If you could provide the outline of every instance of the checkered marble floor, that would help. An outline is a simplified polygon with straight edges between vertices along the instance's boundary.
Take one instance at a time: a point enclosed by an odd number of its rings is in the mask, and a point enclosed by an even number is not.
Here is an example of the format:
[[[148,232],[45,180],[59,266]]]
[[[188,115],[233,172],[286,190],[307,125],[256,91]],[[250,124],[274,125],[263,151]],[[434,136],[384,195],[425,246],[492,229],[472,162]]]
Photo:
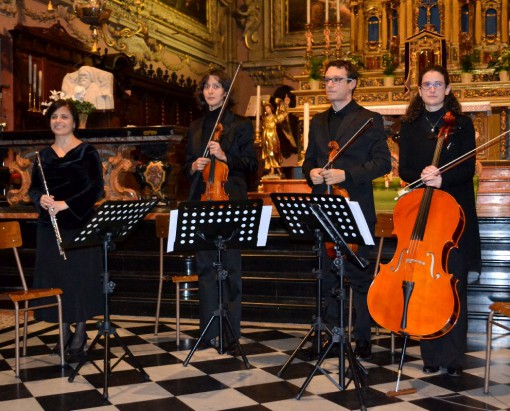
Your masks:
[[[112,371],[106,385],[107,400],[104,398],[106,381],[102,372],[104,359],[104,337],[98,334],[96,321],[88,322],[89,345],[97,336],[98,343],[91,355],[99,370],[88,361],[82,366],[72,382],[67,381],[76,364],[60,369],[58,356],[50,352],[58,340],[57,327],[53,324],[30,322],[28,357],[22,357],[20,379],[15,378],[14,368],[13,327],[0,329],[0,409],[4,411],[15,410],[76,410],[83,409],[156,411],[161,410],[254,410],[298,410],[315,411],[352,410],[360,408],[358,393],[351,381],[344,390],[339,389],[339,358],[327,358],[311,380],[299,401],[296,396],[314,367],[316,360],[309,361],[305,351],[301,349],[280,378],[276,375],[310,328],[305,326],[243,323],[241,343],[251,367],[246,368],[241,356],[221,355],[212,348],[194,352],[187,367],[182,365],[199,334],[196,322],[181,323],[181,346],[177,348],[175,338],[175,322],[171,319],[163,320],[158,336],[154,336],[153,318],[115,317],[111,319],[122,342],[127,345],[148,377],[147,381],[131,364],[129,356],[122,358],[125,351],[111,334],[110,345]],[[368,373],[362,376],[366,386],[360,391],[368,410],[507,410],[510,403],[510,338],[501,338],[494,344],[490,394],[483,395],[485,346],[484,335],[469,335],[469,351],[465,358],[465,371],[461,377],[449,377],[444,370],[434,375],[423,375],[418,344],[410,341],[399,389],[415,388],[417,393],[392,397],[385,394],[395,389],[401,339],[396,339],[397,355],[391,356],[389,335],[373,336],[373,359],[361,363]],[[350,369],[345,372],[347,384]]]

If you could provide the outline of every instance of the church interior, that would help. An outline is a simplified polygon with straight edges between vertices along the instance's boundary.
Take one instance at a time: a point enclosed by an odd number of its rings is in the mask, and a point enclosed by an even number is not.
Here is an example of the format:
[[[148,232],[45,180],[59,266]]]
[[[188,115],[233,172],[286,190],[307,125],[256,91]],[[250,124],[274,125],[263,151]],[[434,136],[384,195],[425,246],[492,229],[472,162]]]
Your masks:
[[[0,408],[7,410],[62,410],[93,409],[118,410],[162,409],[191,410],[356,410],[507,409],[510,402],[510,79],[509,0],[1,0],[0,6],[0,223],[18,221],[23,239],[18,255],[0,241]],[[417,94],[420,71],[433,63],[449,71],[451,89],[476,128],[476,171],[474,180],[482,259],[480,272],[469,272],[467,291],[468,345],[461,377],[423,373],[418,340],[393,334],[373,323],[371,359],[351,361],[344,351],[319,363],[310,337],[320,336],[316,244],[293,237],[273,201],[274,194],[311,193],[302,171],[312,117],[330,108],[323,81],[325,63],[338,59],[349,60],[361,74],[353,97],[360,105],[382,115],[392,164],[392,172],[372,181],[377,220],[370,261],[375,268],[391,260],[397,246],[392,224],[393,211],[404,183],[398,174],[400,124],[412,97]],[[20,288],[19,260],[30,288],[35,267],[37,212],[28,194],[37,152],[53,141],[44,113],[51,102],[63,93],[81,98],[79,138],[97,147],[103,167],[105,202],[149,202],[154,205],[137,223],[130,234],[104,252],[113,289],[104,292],[112,327],[109,334],[109,315],[87,322],[88,346],[98,342],[83,368],[63,363],[55,350],[59,333],[58,324],[35,321],[31,311],[23,332],[27,337],[22,357],[17,360],[17,329],[10,290]],[[191,184],[183,173],[188,127],[202,115],[197,99],[201,78],[215,67],[235,78],[232,88],[233,111],[252,122],[259,167],[248,179],[248,199],[259,201],[269,209],[266,243],[241,249],[243,268],[241,354],[208,349],[194,352],[194,343],[200,336],[198,287],[193,248],[167,250],[170,212],[187,201]],[[286,118],[278,137],[281,155],[276,165],[264,162],[264,135],[272,118]],[[351,343],[352,305],[346,295],[345,322],[340,333],[340,345]]]

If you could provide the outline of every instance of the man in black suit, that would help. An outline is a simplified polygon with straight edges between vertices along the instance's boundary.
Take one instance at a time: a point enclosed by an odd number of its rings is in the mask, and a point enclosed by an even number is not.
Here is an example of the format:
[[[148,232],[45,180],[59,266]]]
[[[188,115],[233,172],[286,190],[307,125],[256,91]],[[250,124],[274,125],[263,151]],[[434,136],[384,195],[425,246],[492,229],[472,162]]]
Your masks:
[[[325,193],[328,185],[335,185],[348,191],[349,199],[359,203],[373,236],[376,219],[372,180],[391,172],[391,160],[390,153],[386,140],[382,116],[360,106],[353,98],[359,75],[355,67],[349,61],[337,60],[328,63],[325,69],[324,85],[331,107],[327,110],[314,116],[310,124],[309,141],[302,167],[305,176],[314,193]],[[355,312],[354,335],[356,342],[355,354],[358,358],[367,359],[371,357],[371,320],[367,304],[367,293],[372,280],[373,268],[362,269],[347,261],[345,269],[353,291],[353,300]],[[326,255],[324,263],[324,289],[327,293],[326,297],[325,318],[330,328],[338,325],[338,313],[337,302],[331,295],[331,291],[335,286],[337,278],[331,270],[331,261]],[[322,168],[328,161],[329,154],[328,143],[335,140],[341,149],[369,118],[373,118],[373,126],[360,135],[336,160],[330,170]],[[357,255],[368,260],[370,246],[360,246]]]

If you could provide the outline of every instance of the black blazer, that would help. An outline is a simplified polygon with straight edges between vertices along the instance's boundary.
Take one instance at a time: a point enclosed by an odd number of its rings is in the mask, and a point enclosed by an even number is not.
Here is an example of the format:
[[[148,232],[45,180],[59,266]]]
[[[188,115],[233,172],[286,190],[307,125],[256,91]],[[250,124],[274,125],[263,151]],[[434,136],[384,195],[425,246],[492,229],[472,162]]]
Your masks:
[[[220,144],[227,157],[227,165],[229,169],[229,174],[227,182],[225,185],[225,190],[229,195],[230,200],[243,199],[247,199],[247,176],[257,171],[258,165],[258,159],[253,145],[254,135],[253,127],[251,121],[241,116],[235,114],[227,109],[224,113],[221,123],[223,127],[223,132],[220,140]],[[195,173],[191,174],[191,165],[198,158],[203,156],[208,140],[210,136],[202,136],[204,119],[200,118],[190,124],[187,136],[188,140],[186,150],[186,154],[184,168],[188,177],[193,178]],[[205,189],[202,176],[200,174],[201,181],[194,193],[192,200],[199,200],[201,195]]]
[[[372,180],[391,172],[391,160],[390,153],[386,140],[382,116],[366,109],[352,100],[349,106],[341,128],[337,130],[334,139],[341,148],[362,126],[369,118],[373,118],[373,126],[360,135],[354,142],[335,162],[332,167],[345,170],[346,180],[338,186],[348,191],[350,199],[359,203],[371,230],[374,228],[376,217],[372,184]],[[312,185],[310,178],[310,171],[314,168],[321,168],[328,162],[329,154],[328,144],[331,140],[328,129],[328,116],[331,109],[314,116],[310,123],[309,142],[302,167],[303,172],[314,193],[325,193],[326,185]]]

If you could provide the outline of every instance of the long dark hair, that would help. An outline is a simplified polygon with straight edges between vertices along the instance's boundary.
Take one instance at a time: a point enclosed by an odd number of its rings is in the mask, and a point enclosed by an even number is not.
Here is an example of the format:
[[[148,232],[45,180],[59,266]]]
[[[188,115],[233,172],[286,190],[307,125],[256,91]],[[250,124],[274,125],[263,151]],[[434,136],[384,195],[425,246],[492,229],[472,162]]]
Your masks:
[[[211,76],[216,77],[226,93],[229,91],[232,85],[232,81],[227,75],[225,71],[219,68],[214,68],[209,70],[209,72],[203,76],[199,83],[199,93],[198,97],[200,105],[205,111],[208,107],[203,94],[205,85]],[[233,106],[234,102],[231,94],[227,103],[228,107]]]
[[[62,107],[67,107],[71,114],[76,127],[79,123],[79,115],[78,111],[75,106],[72,102],[72,100],[66,99],[60,99],[55,101],[50,105],[45,114],[48,125],[50,125],[52,116],[54,112]]]
[[[403,122],[412,122],[421,116],[425,110],[425,105],[422,98],[418,92],[414,97],[408,107],[405,114],[402,119]],[[462,112],[461,105],[451,89],[449,94],[445,95],[443,106],[446,111],[450,111],[454,114],[461,114]],[[432,65],[427,67],[420,73],[418,87],[421,87],[422,81],[425,74],[432,71],[440,73],[444,77],[445,85],[445,89],[450,83],[449,74],[444,67],[437,65]]]

